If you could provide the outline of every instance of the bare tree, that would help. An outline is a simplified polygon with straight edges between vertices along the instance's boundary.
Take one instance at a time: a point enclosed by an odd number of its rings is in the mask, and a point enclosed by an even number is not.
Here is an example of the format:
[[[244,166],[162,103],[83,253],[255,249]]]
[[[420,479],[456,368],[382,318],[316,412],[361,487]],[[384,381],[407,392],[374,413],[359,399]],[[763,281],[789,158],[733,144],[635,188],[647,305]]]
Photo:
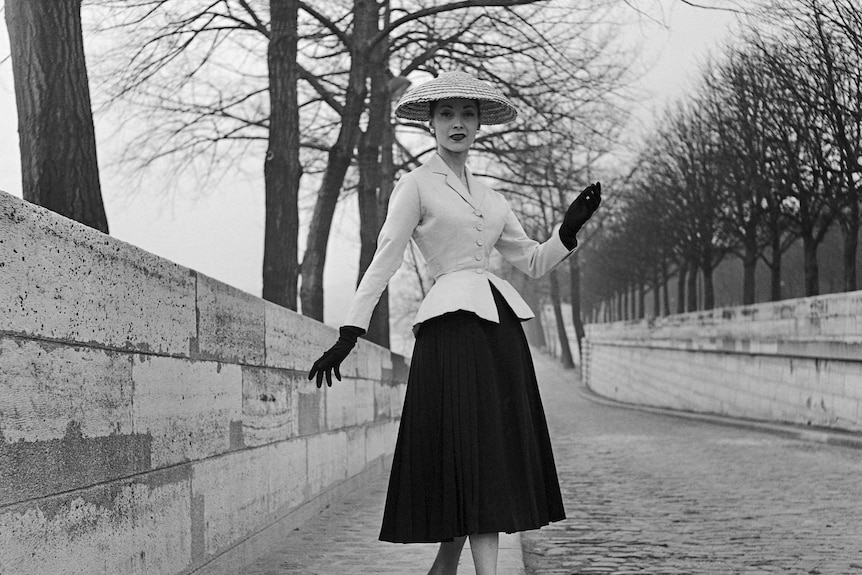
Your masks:
[[[663,153],[654,167],[662,174],[662,193],[670,194],[665,203],[670,217],[669,224],[680,230],[683,240],[679,246],[688,264],[687,311],[698,309],[697,300],[696,269],[702,273],[704,293],[703,309],[712,309],[714,302],[713,271],[728,252],[729,244],[721,232],[721,205],[723,200],[715,132],[711,130],[700,103],[695,101],[675,107],[667,113],[664,126],[659,132],[658,148]]]
[[[717,132],[717,151],[725,201],[720,209],[724,226],[723,232],[729,239],[731,248],[743,262],[743,303],[747,305],[755,302],[755,277],[756,265],[768,245],[768,239],[764,231],[764,221],[769,205],[767,198],[771,188],[767,173],[768,144],[765,140],[764,115],[769,98],[761,86],[761,69],[752,63],[750,54],[729,49],[724,62],[704,72],[705,83],[701,98],[708,122]]]
[[[264,173],[266,196],[264,253],[263,262],[263,298],[288,308],[296,310],[297,296],[299,214],[298,209],[299,186],[301,178],[299,109],[297,91],[299,68],[297,60],[299,0],[271,0],[271,27],[267,58],[270,87],[270,110],[268,146],[264,163]]]
[[[832,209],[844,235],[844,289],[850,291],[857,289],[856,259],[860,226],[860,175],[862,171],[858,161],[862,154],[862,47],[857,26],[862,18],[860,9],[843,0],[798,0],[782,7],[789,17],[791,40],[799,43],[801,50],[791,50],[797,66],[804,69],[815,94],[819,95],[818,108],[824,121],[825,133],[821,144],[824,148],[824,159],[829,163],[825,168],[839,176],[835,187],[830,196],[834,202]]]
[[[773,100],[767,112],[772,116],[768,124],[774,151],[773,168],[783,187],[781,191],[785,215],[796,236],[803,240],[805,291],[808,296],[820,294],[817,250],[835,219],[833,194],[837,183],[837,176],[829,167],[828,151],[824,144],[824,133],[821,129],[822,121],[818,103],[820,97],[803,69],[799,68],[794,53],[802,49],[783,43],[778,45],[758,40],[756,44],[769,68],[769,74],[776,79]]]
[[[24,199],[37,204],[108,234],[108,224],[101,193],[96,147],[81,21],[81,0],[7,0],[6,5],[6,22],[9,33],[17,108]]]

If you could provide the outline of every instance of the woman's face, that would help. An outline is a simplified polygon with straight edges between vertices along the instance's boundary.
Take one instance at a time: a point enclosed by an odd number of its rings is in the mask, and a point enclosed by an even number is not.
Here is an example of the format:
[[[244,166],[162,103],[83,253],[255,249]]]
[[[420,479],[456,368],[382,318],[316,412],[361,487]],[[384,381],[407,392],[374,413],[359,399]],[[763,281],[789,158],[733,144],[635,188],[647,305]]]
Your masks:
[[[475,101],[467,99],[447,99],[439,101],[436,105],[431,122],[438,146],[452,152],[466,152],[473,143],[479,124],[479,111]]]

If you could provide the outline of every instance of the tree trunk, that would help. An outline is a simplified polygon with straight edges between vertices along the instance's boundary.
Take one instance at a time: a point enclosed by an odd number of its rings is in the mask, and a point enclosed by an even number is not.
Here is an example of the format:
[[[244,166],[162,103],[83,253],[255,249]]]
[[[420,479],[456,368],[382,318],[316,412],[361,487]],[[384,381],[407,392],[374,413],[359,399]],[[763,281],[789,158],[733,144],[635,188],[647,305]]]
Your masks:
[[[807,297],[819,295],[819,268],[817,260],[817,252],[818,244],[814,238],[809,235],[803,235],[804,272],[805,294]]]
[[[624,320],[627,321],[633,319],[632,306],[633,308],[633,297],[631,285],[627,285],[625,290],[624,307]]]
[[[637,307],[637,319],[644,319],[646,314],[645,313],[646,284],[645,280],[641,280],[637,287],[637,294],[638,298]]]
[[[634,320],[638,318],[637,304],[638,294],[638,284],[633,282],[629,288],[629,309],[628,311],[629,319]]]
[[[384,179],[391,179],[391,174],[387,176],[382,173],[382,156],[384,152],[384,135],[391,120],[391,103],[389,90],[388,51],[388,42],[382,41],[375,45],[368,56],[371,63],[369,67],[370,83],[371,88],[367,128],[361,136],[357,160],[360,174],[358,190],[358,196],[360,223],[360,252],[358,284],[371,262],[377,246],[377,237],[385,217],[385,204],[381,210],[380,200],[384,192]],[[388,289],[382,296],[372,315],[366,338],[384,347],[390,347]],[[389,154],[391,158],[391,144]]]
[[[663,259],[661,264],[662,282],[663,306],[663,315],[670,315],[669,286],[670,281],[667,261]]]
[[[303,314],[322,321],[324,316],[324,296],[323,275],[329,236],[336,204],[348,169],[350,165],[358,136],[360,119],[365,106],[366,84],[368,66],[367,47],[377,28],[378,14],[376,0],[354,0],[354,24],[350,48],[351,63],[340,129],[336,142],[329,150],[327,165],[314,209],[309,229],[306,250],[301,267],[302,283],[300,294]]]
[[[298,258],[298,237],[299,229],[298,198],[302,168],[299,156],[299,113],[297,93],[298,68],[297,63],[297,24],[299,0],[272,0],[270,5],[271,17],[271,32],[267,56],[269,76],[270,111],[269,144],[264,164],[265,188],[265,232],[263,266],[263,298],[293,310],[297,310]]]
[[[528,341],[531,346],[544,350],[547,346],[542,317],[542,311],[540,298],[533,284],[523,289],[518,289],[526,302],[535,313],[535,317],[527,321],[522,324]]]
[[[550,288],[550,293],[555,315],[557,331],[561,352],[560,358],[562,363],[565,368],[573,368],[574,364],[565,327],[561,306],[561,299],[558,275],[558,271],[554,270],[549,274]]]
[[[619,298],[618,321],[625,321],[627,318],[627,293],[624,287],[620,292]]]
[[[684,264],[680,264],[677,282],[677,313],[685,313],[686,293],[685,287],[687,281],[688,267]]]
[[[108,234],[108,225],[100,187],[96,145],[81,25],[81,0],[8,0],[5,4],[18,116],[23,195],[24,199]]]
[[[687,292],[688,299],[686,309],[688,312],[697,311],[698,301],[697,276],[698,266],[692,263],[689,270]]]
[[[857,290],[856,271],[856,258],[860,222],[859,197],[856,181],[859,168],[858,130],[856,139],[850,135],[860,127],[860,117],[851,112],[855,121],[855,126],[846,113],[847,108],[839,87],[844,81],[843,76],[847,73],[840,70],[840,64],[836,63],[834,51],[840,51],[839,46],[825,29],[824,21],[825,11],[817,4],[813,20],[816,26],[819,47],[816,57],[822,67],[823,79],[826,84],[823,94],[831,123],[831,127],[840,152],[842,170],[847,186],[845,210],[837,210],[845,228],[843,260],[844,291],[853,291]],[[858,95],[858,69],[855,81]]]
[[[770,240],[771,244],[772,262],[769,264],[771,276],[771,301],[780,301],[782,298],[782,260],[783,254],[781,248],[781,235],[776,224],[771,225],[771,236]]]
[[[715,294],[713,276],[714,269],[711,264],[707,264],[702,267],[703,278],[704,298],[703,296],[704,310],[712,310],[715,306]]]
[[[746,241],[744,246],[743,263],[743,305],[750,305],[755,303],[756,285],[756,266],[758,258],[756,243],[756,239],[753,241]]]
[[[570,298],[572,318],[574,328],[577,340],[579,355],[579,359],[583,357],[583,353],[582,343],[585,336],[585,331],[583,323],[581,305],[581,278],[579,262],[579,253],[575,252],[569,259],[570,281]]]
[[[849,292],[857,290],[857,267],[856,263],[858,247],[859,227],[858,202],[857,206],[855,219],[850,219],[846,228],[844,238],[843,260],[844,282],[844,290]]]

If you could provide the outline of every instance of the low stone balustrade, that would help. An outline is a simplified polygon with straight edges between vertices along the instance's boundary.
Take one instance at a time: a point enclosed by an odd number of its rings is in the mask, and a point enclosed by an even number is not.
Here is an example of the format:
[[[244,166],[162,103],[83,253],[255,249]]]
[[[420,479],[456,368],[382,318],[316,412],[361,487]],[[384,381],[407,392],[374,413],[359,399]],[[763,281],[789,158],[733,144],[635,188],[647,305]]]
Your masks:
[[[862,431],[862,291],[674,315],[650,320],[587,325],[584,374],[587,385],[600,395],[626,402],[762,420],[797,423],[852,431]]]
[[[305,378],[310,364],[338,337],[335,330],[4,193],[0,192],[0,572],[13,574],[231,573],[319,510],[387,467],[394,445],[408,372],[404,358],[362,340],[342,368],[343,381],[320,390]]]

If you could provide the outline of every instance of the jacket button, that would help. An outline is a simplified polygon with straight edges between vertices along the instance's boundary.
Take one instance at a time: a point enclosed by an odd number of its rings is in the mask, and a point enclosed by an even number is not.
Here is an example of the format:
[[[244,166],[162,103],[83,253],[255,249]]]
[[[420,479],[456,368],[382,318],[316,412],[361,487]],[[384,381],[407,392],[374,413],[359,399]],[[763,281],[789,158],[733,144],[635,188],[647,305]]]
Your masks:
[[[480,238],[478,239],[477,239],[476,243],[478,246],[482,246],[484,243],[482,239]]]
[[[475,259],[478,261],[481,261],[483,257],[484,256],[480,253],[478,253],[475,255]]]
[[[474,210],[474,215],[479,216],[477,217],[482,217],[483,215],[481,211],[477,209],[478,210]]]
[[[485,271],[484,270],[480,268],[477,268],[474,270],[476,274],[481,274]]]
[[[483,229],[483,225],[480,221],[480,223],[476,224],[476,228],[478,231],[482,231]]]

